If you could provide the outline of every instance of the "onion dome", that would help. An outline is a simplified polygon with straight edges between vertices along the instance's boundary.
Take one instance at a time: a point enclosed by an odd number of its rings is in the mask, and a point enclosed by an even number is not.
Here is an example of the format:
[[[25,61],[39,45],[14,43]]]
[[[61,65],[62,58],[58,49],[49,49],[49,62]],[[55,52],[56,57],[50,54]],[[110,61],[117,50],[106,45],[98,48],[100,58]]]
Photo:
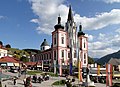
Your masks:
[[[58,24],[57,24],[54,26],[55,30],[60,29],[64,29],[64,26],[61,25],[61,17],[59,15],[58,20]]]
[[[80,24],[79,28],[78,37],[82,35],[86,35],[85,34],[82,30],[82,25]]]

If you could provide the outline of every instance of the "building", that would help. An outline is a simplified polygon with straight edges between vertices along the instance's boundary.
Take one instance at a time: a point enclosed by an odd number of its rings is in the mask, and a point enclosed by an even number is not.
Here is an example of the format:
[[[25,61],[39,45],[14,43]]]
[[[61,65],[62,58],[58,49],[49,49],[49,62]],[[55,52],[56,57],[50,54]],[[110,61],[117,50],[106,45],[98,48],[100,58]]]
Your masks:
[[[0,59],[0,66],[6,66],[10,67],[8,66],[12,67],[16,66],[17,68],[19,65],[20,60],[19,62],[19,60],[13,57],[6,56],[1,58]]]
[[[59,15],[58,20],[58,24],[57,24],[53,27],[55,28],[53,32],[52,33],[52,44],[51,46],[48,44],[46,39],[44,39],[44,40],[40,47],[41,52],[37,54],[34,55],[35,60],[43,63],[43,69],[53,69],[56,74],[57,70],[61,76],[63,72],[63,69],[69,66],[71,71],[72,71],[72,66],[77,66],[79,60],[80,62],[81,60],[82,67],[87,67],[88,61],[88,42],[87,37],[85,33],[83,33],[82,29],[82,25],[79,26],[79,32],[77,32],[76,22],[75,24],[72,12],[71,7],[70,5],[69,9],[67,21],[64,28],[63,24],[62,26],[61,23],[61,18]]]
[[[114,68],[114,71],[120,71],[120,59],[118,58],[111,58],[108,62],[108,64],[112,64]]]
[[[3,57],[7,56],[7,49],[3,47],[3,44],[0,40],[0,58]]]

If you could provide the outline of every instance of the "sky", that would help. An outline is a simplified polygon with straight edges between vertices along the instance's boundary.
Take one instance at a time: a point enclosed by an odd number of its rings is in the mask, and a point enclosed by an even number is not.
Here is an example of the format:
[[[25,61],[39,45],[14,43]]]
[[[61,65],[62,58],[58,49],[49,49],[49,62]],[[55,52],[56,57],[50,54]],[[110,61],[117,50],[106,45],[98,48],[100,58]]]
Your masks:
[[[80,23],[82,24],[83,28],[83,32],[84,32],[89,35],[88,36],[88,45],[89,51],[88,49],[89,56],[93,57],[94,58],[99,58],[106,55],[117,51],[120,50],[120,0],[0,0],[0,41],[2,41],[4,45],[10,44],[12,48],[27,49],[27,48],[34,49],[40,49],[40,46],[44,39],[47,39],[48,42],[51,46],[51,39],[52,41],[51,32],[54,31],[54,26],[57,22],[57,18],[59,14],[60,14],[63,26],[67,20],[68,10],[70,4],[72,6],[72,10],[74,17],[74,21],[76,22],[77,26],[78,27]]]

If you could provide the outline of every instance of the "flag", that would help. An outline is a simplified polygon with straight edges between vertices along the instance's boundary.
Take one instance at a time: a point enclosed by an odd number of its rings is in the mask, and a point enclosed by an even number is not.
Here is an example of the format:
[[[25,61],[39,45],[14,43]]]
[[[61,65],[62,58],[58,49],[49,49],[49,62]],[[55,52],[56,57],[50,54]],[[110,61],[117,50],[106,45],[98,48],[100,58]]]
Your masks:
[[[78,77],[80,82],[82,82],[82,63],[83,62],[79,61],[78,68]]]
[[[98,65],[97,68],[97,75],[100,75],[100,65]]]
[[[113,68],[111,64],[106,64],[106,87],[109,87],[107,86],[112,87],[112,76],[113,76],[112,72]]]

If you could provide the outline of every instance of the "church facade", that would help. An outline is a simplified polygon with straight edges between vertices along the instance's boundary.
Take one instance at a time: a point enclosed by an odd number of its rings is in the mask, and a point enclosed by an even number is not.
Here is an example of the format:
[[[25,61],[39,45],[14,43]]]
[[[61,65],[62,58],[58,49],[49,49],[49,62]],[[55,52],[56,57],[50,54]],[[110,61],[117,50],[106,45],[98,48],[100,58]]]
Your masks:
[[[88,61],[88,39],[85,33],[83,33],[82,29],[82,25],[80,24],[78,33],[77,31],[76,22],[75,24],[72,12],[71,7],[70,5],[69,9],[67,22],[66,22],[65,26],[62,26],[61,23],[61,18],[59,15],[58,19],[58,23],[53,27],[55,28],[53,32],[52,33],[52,44],[50,47],[49,44],[48,45],[47,41],[45,38],[44,40],[40,47],[41,52],[35,55],[34,56],[33,60],[36,61],[41,62],[42,64],[42,69],[48,68],[45,66],[49,66],[49,70],[51,66],[54,70],[54,72],[59,71],[59,74],[62,75],[64,66],[76,66],[78,65],[78,61],[82,61],[81,62],[82,67],[87,67]],[[57,69],[58,67],[58,71]]]

